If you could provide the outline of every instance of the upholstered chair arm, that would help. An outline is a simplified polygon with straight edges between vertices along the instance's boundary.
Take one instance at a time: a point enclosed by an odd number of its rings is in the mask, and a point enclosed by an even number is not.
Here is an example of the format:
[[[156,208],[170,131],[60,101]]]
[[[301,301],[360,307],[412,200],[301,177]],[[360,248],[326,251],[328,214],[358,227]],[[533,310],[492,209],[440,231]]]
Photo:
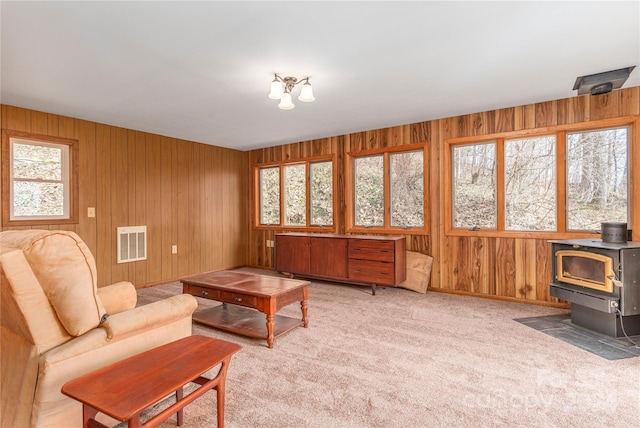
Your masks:
[[[164,324],[168,324],[181,318],[190,317],[197,307],[197,301],[193,296],[186,294],[181,294],[162,300],[109,316],[107,320],[99,326],[107,330],[107,336],[108,340],[116,339],[119,340],[124,337],[142,333],[146,330],[157,327]]]
[[[137,301],[137,295],[135,287],[129,282],[124,281],[98,288],[97,293],[105,308],[107,314],[111,315],[135,308]]]

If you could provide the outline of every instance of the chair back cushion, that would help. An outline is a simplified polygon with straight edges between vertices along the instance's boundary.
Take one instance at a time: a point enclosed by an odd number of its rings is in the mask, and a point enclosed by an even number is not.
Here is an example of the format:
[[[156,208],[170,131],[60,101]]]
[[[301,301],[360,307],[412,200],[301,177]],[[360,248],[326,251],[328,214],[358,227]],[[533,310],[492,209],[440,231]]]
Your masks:
[[[0,235],[2,245],[21,249],[32,270],[55,311],[58,318],[68,333],[73,336],[78,336],[98,326],[105,310],[97,293],[97,279],[95,261],[88,247],[74,232],[58,230],[53,231],[41,230],[18,230],[16,231],[4,231]]]

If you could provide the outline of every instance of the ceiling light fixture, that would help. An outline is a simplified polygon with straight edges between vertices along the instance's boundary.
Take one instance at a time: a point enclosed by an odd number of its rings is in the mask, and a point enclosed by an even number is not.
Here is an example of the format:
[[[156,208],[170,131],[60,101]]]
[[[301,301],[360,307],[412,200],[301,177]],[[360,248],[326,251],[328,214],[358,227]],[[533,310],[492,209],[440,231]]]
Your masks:
[[[278,74],[274,74],[274,79],[271,83],[271,90],[268,96],[271,99],[278,99],[281,101],[278,105],[279,109],[288,110],[292,109],[296,106],[292,103],[291,92],[295,86],[303,82],[298,100],[305,102],[313,102],[315,99],[311,85],[309,82],[309,77],[304,77],[299,80],[294,77],[286,77],[282,78]]]

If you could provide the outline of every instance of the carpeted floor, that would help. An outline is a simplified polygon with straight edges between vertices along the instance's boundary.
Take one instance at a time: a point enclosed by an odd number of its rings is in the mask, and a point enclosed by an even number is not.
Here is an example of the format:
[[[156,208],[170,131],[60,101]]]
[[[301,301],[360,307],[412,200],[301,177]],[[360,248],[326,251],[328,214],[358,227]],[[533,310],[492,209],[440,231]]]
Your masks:
[[[273,350],[267,348],[266,341],[248,338],[194,324],[193,333],[220,338],[241,344],[243,348],[233,359],[227,375],[226,427],[497,427],[579,427],[636,426],[640,412],[640,358],[609,360],[531,328],[513,319],[566,315],[567,311],[544,307],[430,292],[425,295],[398,288],[382,289],[373,297],[369,288],[312,281],[309,292],[309,329],[298,328],[276,340]],[[185,409],[185,427],[215,427],[215,393],[207,393]],[[182,292],[179,283],[139,290],[139,305]],[[300,311],[298,303],[282,309],[281,314],[298,317]],[[200,299],[201,308],[219,303]],[[160,426],[175,427],[175,417]],[[248,272],[272,274],[266,271],[243,269]]]

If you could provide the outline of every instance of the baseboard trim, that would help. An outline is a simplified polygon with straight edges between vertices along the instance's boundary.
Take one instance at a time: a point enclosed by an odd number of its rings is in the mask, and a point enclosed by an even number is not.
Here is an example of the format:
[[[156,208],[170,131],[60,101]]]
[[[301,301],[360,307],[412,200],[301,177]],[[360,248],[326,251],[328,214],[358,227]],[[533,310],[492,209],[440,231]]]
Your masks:
[[[429,287],[428,291],[450,294],[460,295],[472,297],[483,298],[494,300],[516,303],[558,308],[561,309],[570,309],[570,303],[550,302],[535,300],[529,300],[510,297],[489,295],[476,293],[457,290]]]

